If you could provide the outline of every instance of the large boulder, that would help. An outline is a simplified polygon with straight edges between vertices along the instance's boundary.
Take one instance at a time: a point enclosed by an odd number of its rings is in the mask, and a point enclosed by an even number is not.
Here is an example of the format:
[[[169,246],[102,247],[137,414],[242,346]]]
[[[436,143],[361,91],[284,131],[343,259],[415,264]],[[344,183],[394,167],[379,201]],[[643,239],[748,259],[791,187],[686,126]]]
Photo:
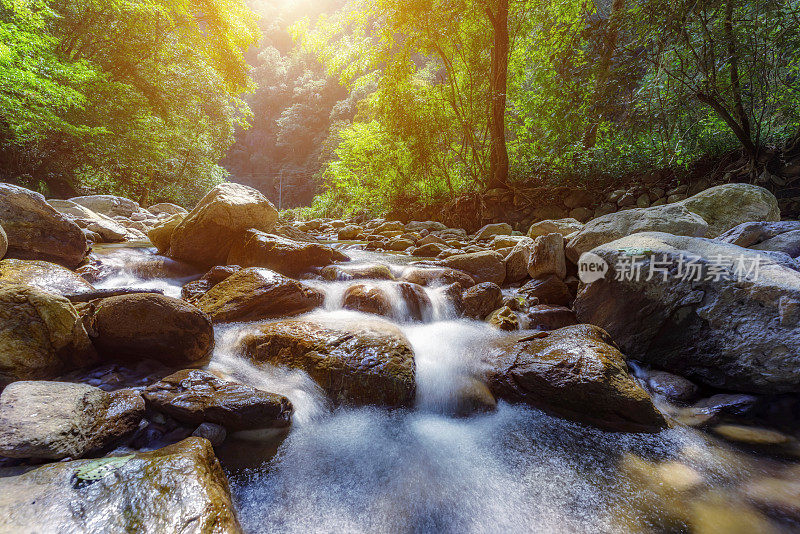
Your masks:
[[[191,437],[181,442],[155,451],[98,460],[81,460],[49,464],[39,468],[4,472],[0,478],[0,532],[205,532],[219,534],[233,534],[241,532],[235,513],[226,476],[221,468],[207,439]]]
[[[571,238],[566,247],[566,257],[574,263],[578,263],[580,256],[596,247],[635,233],[644,232],[662,232],[678,235],[701,237],[705,236],[708,230],[708,223],[698,215],[681,205],[671,204],[655,207],[634,209],[616,212],[591,220],[576,234]]]
[[[349,257],[337,250],[319,243],[299,242],[287,238],[251,229],[243,233],[235,239],[231,247],[225,263],[245,267],[264,267],[288,276],[294,276],[307,272],[316,267],[323,267],[338,261],[348,261]]]
[[[413,352],[404,336],[396,327],[384,321],[359,319],[351,321],[333,323],[292,320],[271,323],[258,327],[257,331],[245,337],[243,343],[245,356],[255,362],[303,369],[337,402],[364,405],[408,406],[413,403],[415,392],[415,365]]]
[[[567,272],[564,245],[564,238],[559,232],[537,237],[534,241],[530,248],[531,249],[528,266],[528,273],[531,278],[535,279],[544,277],[548,275],[554,275],[561,279],[565,278]]]
[[[343,308],[350,310],[377,315],[389,317],[393,315],[394,308],[392,303],[392,299],[385,286],[377,286],[370,284],[361,283],[352,285],[345,290],[342,301]]]
[[[262,391],[246,385],[225,381],[206,371],[195,369],[187,369],[175,373],[148,387],[143,394],[149,408],[164,413],[185,424],[196,425],[208,422],[223,426],[230,432],[259,429],[287,427],[291,422],[292,405],[286,397]]]
[[[589,325],[575,325],[551,332],[531,335],[515,335],[503,338],[487,357],[489,386],[494,396],[513,402],[523,402],[553,412],[566,418],[590,424],[606,430],[633,432],[655,432],[667,426],[664,416],[656,409],[647,393],[628,372],[623,355],[613,346],[608,334],[596,327]]]
[[[628,356],[717,388],[754,393],[800,392],[800,274],[774,255],[708,239],[677,236],[661,233],[643,233],[618,240],[592,250],[610,266],[620,266],[616,276],[608,272],[605,277],[581,287],[574,306],[580,321],[597,325],[607,330]]]
[[[214,335],[212,323],[208,316],[192,305],[181,300],[157,294],[134,294],[106,298],[92,304],[84,317],[84,321],[94,344],[100,354],[106,358],[135,360],[152,359],[157,360],[169,366],[179,366],[200,362],[210,356],[214,346]]]
[[[129,218],[135,213],[140,211],[140,206],[136,202],[126,198],[110,195],[91,195],[87,196],[75,197],[68,200],[74,203],[87,208],[96,213],[104,215],[108,217],[122,217]]]
[[[402,276],[402,280],[407,282],[429,287],[446,286],[456,283],[460,284],[462,288],[467,288],[472,287],[475,283],[474,279],[468,274],[458,270],[446,268],[430,267],[415,267],[404,269]]]
[[[742,223],[753,221],[780,221],[780,210],[776,197],[766,189],[754,185],[738,183],[717,186],[706,190],[678,203],[691,212],[696,214],[709,224],[706,236],[712,238],[720,235]],[[675,233],[665,229],[657,229],[653,228],[647,230]]]
[[[37,458],[58,460],[69,457],[75,459],[105,448],[136,430],[145,412],[144,401],[139,393],[129,390],[122,390],[110,393],[86,384],[40,381],[17,381],[5,388],[0,396],[0,456],[16,458]]]
[[[0,287],[0,385],[16,380],[46,379],[96,362],[97,356],[77,312],[68,299],[27,286],[5,285]]]
[[[158,203],[147,208],[147,211],[157,216],[162,215],[170,215],[181,214],[185,215],[189,212],[184,208],[175,204],[169,203]]]
[[[125,240],[128,233],[126,228],[118,223],[110,217],[96,213],[86,207],[68,200],[62,200],[52,199],[47,202],[61,213],[73,220],[81,227],[96,233],[102,238],[104,242],[117,242]]]
[[[503,255],[493,251],[483,251],[471,253],[458,254],[437,262],[437,265],[464,272],[471,276],[476,283],[491,282],[501,286],[505,280],[505,267]],[[449,283],[456,282],[461,283],[457,280],[453,280]]]
[[[73,268],[79,265],[85,258],[87,251],[87,241],[81,228],[68,218],[57,211],[47,203],[41,194],[10,184],[0,183],[0,222],[6,234],[8,246],[5,257],[21,259],[39,259],[49,261]]]
[[[342,281],[358,279],[394,280],[395,276],[387,265],[379,264],[362,264],[350,265],[344,264],[342,265],[331,265],[324,268],[320,271],[320,275],[327,280],[332,281]]]
[[[0,260],[4,257],[8,248],[8,241],[7,236],[1,225],[0,225]]]
[[[0,285],[16,284],[34,287],[47,292],[65,295],[90,292],[94,290],[93,286],[80,276],[67,268],[57,264],[39,260],[20,260],[8,258],[0,261]]]
[[[169,252],[170,248],[172,234],[178,226],[182,223],[186,216],[186,213],[176,213],[152,227],[148,232],[147,235],[151,242],[157,249],[160,254],[165,254]]]
[[[197,307],[209,316],[214,323],[244,321],[284,317],[304,313],[322,305],[324,301],[323,293],[302,283],[266,269],[258,268],[247,268],[233,274],[215,285],[195,302]]]
[[[232,244],[251,228],[268,232],[273,229],[278,218],[277,211],[270,201],[255,189],[240,184],[224,183],[210,191],[172,232],[169,255],[174,258],[205,266],[225,264]]]

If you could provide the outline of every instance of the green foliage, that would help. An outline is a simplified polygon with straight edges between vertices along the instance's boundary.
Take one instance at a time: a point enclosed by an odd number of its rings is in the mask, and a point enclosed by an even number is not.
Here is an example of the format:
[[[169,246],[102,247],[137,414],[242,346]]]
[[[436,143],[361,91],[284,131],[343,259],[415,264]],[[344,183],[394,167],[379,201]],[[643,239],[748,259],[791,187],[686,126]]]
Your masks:
[[[8,91],[3,86],[0,117],[5,127],[0,134],[4,154],[0,161],[0,172],[5,178],[20,181],[20,175],[27,175],[27,185],[49,188],[51,193],[70,194],[79,190],[118,193],[145,203],[162,200],[191,202],[226,175],[217,163],[233,141],[235,127],[244,125],[250,111],[238,95],[250,87],[249,72],[242,51],[258,38],[254,15],[241,0],[174,1],[146,0],[51,0],[45,1],[3,0],[3,30],[16,37],[11,54],[5,53],[0,78],[11,81]],[[38,105],[32,108],[24,104],[33,94]],[[24,59],[14,61],[14,53]]]

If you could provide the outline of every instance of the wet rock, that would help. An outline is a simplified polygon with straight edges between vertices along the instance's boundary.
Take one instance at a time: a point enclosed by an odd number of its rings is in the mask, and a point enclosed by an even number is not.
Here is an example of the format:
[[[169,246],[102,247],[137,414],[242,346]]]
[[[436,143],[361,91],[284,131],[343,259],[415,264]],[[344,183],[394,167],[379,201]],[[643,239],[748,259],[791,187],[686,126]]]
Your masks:
[[[485,251],[462,254],[458,254],[437,262],[437,264],[447,268],[459,270],[468,274],[477,283],[492,282],[498,285],[502,285],[505,279],[505,265],[503,262],[503,256],[493,251]]]
[[[790,437],[780,432],[768,429],[739,425],[727,424],[717,426],[712,429],[714,433],[730,441],[751,445],[759,446],[782,445],[788,444],[792,441]]]
[[[164,220],[150,229],[147,234],[148,237],[160,254],[167,254],[170,249],[171,238],[175,230],[183,221],[187,214],[177,213]]]
[[[680,202],[679,205],[698,215],[709,224],[706,237],[716,237],[741,224],[751,221],[780,221],[780,211],[777,200],[774,195],[764,188],[754,185],[739,183],[732,183],[714,187],[701,192]],[[655,231],[669,231],[660,229],[651,229]]]
[[[419,285],[406,282],[398,282],[397,289],[404,305],[406,317],[405,318],[412,321],[424,321],[428,319],[432,316],[432,304],[425,290]]]
[[[225,183],[216,187],[208,193],[174,230],[171,237],[169,255],[174,258],[205,266],[228,264],[248,266],[236,261],[227,261],[232,244],[240,243],[247,229],[261,230],[267,232],[273,230],[279,214],[270,201],[255,189],[235,183]]]
[[[359,226],[355,225],[348,225],[338,230],[338,239],[344,241],[355,240],[363,236],[363,228]]]
[[[486,360],[489,367],[488,384],[495,396],[513,402],[524,402],[553,412],[564,417],[612,431],[655,432],[667,426],[664,417],[654,406],[649,396],[628,373],[623,355],[612,344],[608,334],[596,327],[588,325],[578,325],[554,331],[548,334],[512,336],[499,342]]]
[[[81,460],[51,464],[21,473],[8,473],[0,479],[0,530],[8,532],[29,532],[34,525],[38,532],[191,532],[238,533],[240,529],[235,513],[227,480],[207,440],[193,437],[159,450],[122,457],[106,469],[106,473],[95,481],[78,479],[79,470],[101,465],[98,460]]]
[[[752,395],[740,394],[727,394],[723,393],[714,395],[705,399],[701,399],[694,404],[693,408],[712,415],[742,416],[749,413],[758,401],[758,397]]]
[[[663,232],[676,235],[700,237],[705,236],[708,230],[708,223],[695,213],[680,205],[667,205],[663,206],[640,209],[633,209],[609,214],[590,221],[576,234],[568,241],[566,248],[566,256],[573,263],[577,264],[582,254],[588,252],[598,246],[606,244],[629,235],[641,232]]]
[[[89,292],[94,290],[93,286],[80,276],[60,265],[40,260],[19,260],[10,258],[0,261],[0,285],[9,284],[23,285],[36,288],[46,292],[65,295]]]
[[[503,296],[500,287],[496,284],[489,282],[484,282],[470,288],[463,293],[462,300],[464,308],[464,314],[469,317],[479,320],[484,320],[495,310],[501,307],[503,303]]]
[[[418,257],[436,257],[446,249],[443,246],[436,243],[430,243],[414,248],[411,252],[412,255]]]
[[[243,267],[264,267],[287,276],[294,276],[308,271],[314,267],[323,267],[338,261],[349,261],[346,255],[330,247],[316,243],[299,242],[289,239],[251,229],[236,239],[231,248],[226,263],[230,265],[239,265]]]
[[[542,278],[548,275],[554,275],[561,279],[566,278],[566,262],[564,250],[564,239],[561,234],[555,233],[537,237],[532,246],[528,266],[528,275],[534,279]]]
[[[227,437],[227,432],[224,426],[218,425],[213,423],[203,422],[193,431],[192,436],[208,439],[214,447],[218,447],[223,444]]]
[[[420,285],[433,287],[443,285],[449,285],[455,283],[460,284],[462,288],[469,288],[476,284],[474,280],[469,274],[453,269],[430,267],[411,267],[404,271],[402,277],[403,281]]]
[[[245,321],[283,317],[301,314],[321,306],[325,300],[323,293],[302,283],[265,269],[255,268],[246,268],[235,273],[216,284],[196,301],[196,306],[210,317],[214,323]]]
[[[324,268],[319,272],[324,279],[331,281],[342,281],[360,279],[394,280],[395,278],[388,266],[380,264],[354,265],[331,265]]]
[[[475,237],[479,240],[489,239],[495,236],[500,235],[511,236],[513,228],[508,223],[497,223],[495,224],[490,224],[486,225],[476,232]]]
[[[529,276],[528,271],[533,245],[533,241],[518,243],[506,257],[504,261],[506,269],[505,283],[512,284],[524,280]]]
[[[374,286],[369,284],[357,284],[347,288],[343,298],[343,307],[346,309],[388,317],[393,315],[393,309],[390,295],[383,288]]]
[[[481,381],[474,378],[471,378],[464,381],[455,392],[455,396],[457,400],[453,411],[453,415],[460,416],[468,416],[478,413],[493,412],[496,408],[497,402],[494,396],[486,385]]]
[[[537,299],[538,303],[559,306],[568,306],[572,300],[572,296],[567,286],[564,281],[555,275],[551,275],[543,278],[530,281],[520,288],[519,293],[532,302]]]
[[[717,240],[747,248],[760,244],[782,234],[800,230],[800,221],[761,221],[757,222],[745,222],[733,228],[716,238]]]
[[[210,356],[214,346],[214,337],[212,323],[208,316],[195,307],[181,300],[157,294],[136,294],[106,298],[92,304],[84,319],[95,347],[102,356],[109,359],[140,360],[148,358],[157,360],[167,365],[179,366],[199,362]]]
[[[793,258],[800,257],[800,230],[797,230],[784,233],[752,246],[752,248],[756,250],[777,252],[781,252],[786,254]]]
[[[752,393],[800,392],[800,273],[774,261],[772,257],[763,253],[712,240],[677,236],[660,233],[643,233],[607,244],[592,251],[611,265],[617,265],[631,251],[645,251],[642,268],[646,271],[654,259],[661,268],[667,269],[667,275],[622,277],[610,276],[581,287],[574,306],[580,321],[597,325],[607,330],[629,357],[716,388]],[[692,259],[698,270],[681,277],[677,271],[681,261],[686,261]]]
[[[681,402],[689,402],[697,398],[700,389],[692,382],[680,376],[662,371],[653,371],[647,374],[646,382],[648,386],[653,393],[660,395],[672,401]]]
[[[385,248],[390,251],[401,252],[406,250],[414,246],[414,241],[402,237],[402,236],[398,236],[393,238],[386,244]]]
[[[378,320],[370,321],[360,320],[330,323],[292,320],[267,324],[259,327],[258,332],[247,336],[243,341],[244,356],[256,362],[303,369],[337,402],[361,405],[407,406],[413,403],[415,391],[415,364],[412,350],[401,332],[391,324]]]
[[[193,304],[213,287],[234,274],[242,270],[240,266],[234,265],[214,267],[199,279],[188,283],[182,287],[181,294],[181,298]]]
[[[491,313],[487,320],[489,324],[503,331],[515,331],[520,329],[520,322],[516,313],[509,306],[504,306]]]
[[[165,413],[176,420],[189,425],[197,425],[206,422],[222,425],[228,432],[270,428],[283,428],[290,424],[293,407],[286,397],[263,391],[246,385],[225,381],[206,371],[195,369],[186,369],[173,374],[150,386],[144,391],[143,395],[150,409]]]
[[[577,318],[572,310],[564,306],[559,306],[540,304],[531,307],[525,315],[526,328],[545,331],[555,330],[577,324]]]
[[[688,502],[689,515],[687,522],[692,533],[701,534],[715,534],[719,533],[734,534],[781,534],[780,530],[759,512],[738,499],[733,499],[727,494],[715,492],[710,492],[710,494]]]
[[[0,385],[13,381],[51,378],[77,368],[87,366],[97,361],[97,356],[76,310],[67,299],[26,286],[7,285],[0,287]]]
[[[793,472],[788,473],[786,478],[763,478],[747,483],[742,490],[745,498],[765,513],[782,518],[787,518],[800,522],[800,472],[796,468]]]
[[[87,252],[87,241],[80,227],[49,205],[41,194],[10,184],[0,183],[0,222],[6,235],[7,247],[5,257],[32,260],[44,260],[63,265],[69,268],[74,268],[82,262]]]
[[[101,450],[136,430],[145,412],[144,400],[137,392],[126,390],[109,393],[90,385],[59,382],[35,381],[17,381],[5,388],[0,396],[0,455],[15,458],[38,458],[56,460],[67,458],[79,458],[92,452]]]
[[[0,225],[0,260],[4,257],[7,251],[8,247],[8,241],[7,236],[1,225]]]

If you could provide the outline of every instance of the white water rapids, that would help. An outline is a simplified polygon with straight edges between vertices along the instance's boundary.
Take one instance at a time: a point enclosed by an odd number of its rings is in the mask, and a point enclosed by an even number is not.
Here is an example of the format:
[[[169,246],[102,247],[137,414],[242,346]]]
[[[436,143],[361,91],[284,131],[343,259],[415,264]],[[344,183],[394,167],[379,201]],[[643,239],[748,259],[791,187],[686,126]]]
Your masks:
[[[628,451],[653,460],[679,459],[718,485],[755,475],[750,465],[733,463],[698,431],[679,427],[654,435],[612,434],[556,418],[529,407],[499,403],[496,411],[464,417],[453,416],[461,389],[469,385],[478,368],[481,348],[486,340],[503,334],[485,323],[455,318],[436,289],[425,289],[434,306],[424,322],[410,322],[399,298],[394,303],[392,322],[403,332],[414,350],[416,362],[417,402],[413,410],[331,407],[321,389],[302,371],[255,366],[238,356],[238,341],[253,325],[241,324],[217,326],[217,344],[210,368],[240,382],[287,396],[295,407],[292,429],[273,458],[265,458],[259,467],[229,472],[240,519],[247,533],[288,532],[484,533],[529,532],[560,533],[642,532],[650,529],[638,506],[645,491],[620,473],[618,462]],[[326,293],[325,307],[308,315],[318,321],[384,320],[341,309],[341,298],[349,282],[316,282]],[[123,281],[129,287],[164,287],[173,295],[184,278],[146,278],[128,266],[102,282],[101,288]],[[401,271],[405,266],[393,263],[392,270]],[[392,282],[373,282],[389,289]]]

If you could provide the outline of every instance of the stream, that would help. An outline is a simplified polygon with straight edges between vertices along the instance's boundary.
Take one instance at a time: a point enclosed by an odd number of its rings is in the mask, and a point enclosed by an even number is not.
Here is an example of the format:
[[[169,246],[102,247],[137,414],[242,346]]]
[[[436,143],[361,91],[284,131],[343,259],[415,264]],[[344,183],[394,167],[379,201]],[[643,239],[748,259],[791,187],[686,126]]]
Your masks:
[[[302,371],[253,366],[238,355],[239,341],[254,325],[230,324],[215,327],[216,349],[207,368],[228,378],[288,397],[295,407],[292,429],[276,447],[252,448],[245,463],[227,462],[224,454],[219,455],[228,472],[240,520],[246,532],[421,532],[440,533],[543,532],[549,533],[648,532],[723,532],[731,519],[752,533],[765,524],[779,532],[792,532],[792,525],[742,511],[741,486],[760,477],[772,476],[786,467],[782,460],[740,449],[696,429],[679,426],[654,435],[605,432],[557,418],[530,407],[499,402],[495,411],[457,417],[461,392],[470,387],[480,367],[481,348],[487,340],[506,335],[486,323],[457,318],[436,289],[425,288],[432,304],[421,322],[412,322],[401,296],[394,299],[391,319],[341,309],[341,299],[349,281],[313,281],[307,281],[325,292],[325,306],[307,315],[320,322],[340,323],[389,320],[406,335],[415,353],[417,393],[414,409],[331,407],[321,389]],[[181,286],[199,275],[143,246],[101,246],[95,251],[105,269],[95,286],[158,289],[171,296],[179,296]],[[406,267],[409,257],[346,249],[356,263],[384,263],[397,275]],[[243,436],[247,439],[268,441],[274,437]]]

